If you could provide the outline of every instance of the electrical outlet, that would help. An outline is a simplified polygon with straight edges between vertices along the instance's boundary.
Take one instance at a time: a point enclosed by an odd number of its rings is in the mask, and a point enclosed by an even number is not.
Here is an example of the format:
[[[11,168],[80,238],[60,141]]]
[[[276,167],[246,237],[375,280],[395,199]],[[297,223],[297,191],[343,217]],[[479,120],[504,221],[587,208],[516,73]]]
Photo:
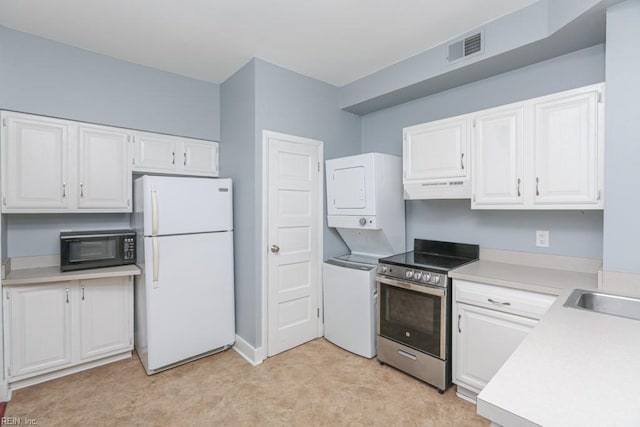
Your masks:
[[[537,231],[536,232],[536,246],[539,247],[549,247],[549,231],[543,231],[539,230]]]

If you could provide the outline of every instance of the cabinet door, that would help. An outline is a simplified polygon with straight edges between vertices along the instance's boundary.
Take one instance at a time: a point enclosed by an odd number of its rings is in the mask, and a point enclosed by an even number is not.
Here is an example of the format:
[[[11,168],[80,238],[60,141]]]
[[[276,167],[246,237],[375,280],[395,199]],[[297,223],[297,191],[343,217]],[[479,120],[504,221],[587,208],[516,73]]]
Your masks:
[[[3,211],[9,212],[13,209],[63,209],[69,206],[68,152],[69,126],[63,121],[19,114],[3,114],[3,130],[2,153],[3,175],[2,179],[3,193]]]
[[[127,133],[116,129],[86,126],[80,126],[78,130],[79,164],[79,179],[77,191],[78,197],[78,209],[105,209],[123,211],[130,211],[131,201],[131,160]]]
[[[185,173],[197,175],[218,176],[218,143],[214,142],[202,141],[183,139],[183,149],[181,163],[181,171]]]
[[[509,357],[536,324],[536,320],[465,304],[457,303],[458,319],[454,319],[453,331],[455,335],[456,345],[456,350],[454,354],[454,382],[476,392],[480,392],[483,388]]]
[[[133,345],[133,285],[130,277],[120,277],[86,280],[80,282],[79,296],[80,314],[80,357],[84,360],[113,354],[131,349]]]
[[[7,352],[8,360],[7,372],[9,378],[24,378],[62,368],[72,363],[71,311],[72,291],[70,282],[64,282],[48,285],[24,286],[6,289],[7,301],[5,319],[5,348]]]
[[[134,137],[135,139],[135,158],[134,171],[143,171],[163,173],[172,172],[176,172],[180,146],[180,138],[156,134],[137,132]]]
[[[473,188],[472,206],[477,207],[499,205],[511,205],[522,204],[524,200],[523,193],[523,126],[524,106],[519,106],[507,109],[493,111],[478,115],[474,119],[472,146],[473,158],[472,184]]]
[[[534,134],[534,204],[542,205],[549,204],[562,204],[597,203],[599,198],[598,177],[598,153],[601,142],[601,132],[598,121],[599,117],[598,89],[591,88],[588,92],[572,93],[534,104],[535,119]]]
[[[405,181],[457,177],[466,177],[468,168],[467,148],[468,142],[468,121],[467,117],[451,119],[405,128],[404,133],[404,150],[403,154],[404,166]]]

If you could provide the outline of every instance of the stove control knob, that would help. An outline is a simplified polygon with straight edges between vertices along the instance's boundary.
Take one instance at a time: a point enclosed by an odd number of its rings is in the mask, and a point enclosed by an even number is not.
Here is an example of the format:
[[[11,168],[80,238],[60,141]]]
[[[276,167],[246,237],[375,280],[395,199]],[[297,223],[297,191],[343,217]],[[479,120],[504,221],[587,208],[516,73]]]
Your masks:
[[[425,276],[425,281],[429,282],[431,279],[431,273],[426,272],[424,278]]]
[[[435,276],[434,279],[434,283],[437,284],[440,282],[440,276]]]
[[[381,272],[383,273],[387,273],[388,271],[388,267],[386,266],[381,266]]]
[[[405,277],[409,279],[411,279],[413,277],[414,273],[413,271],[409,270],[408,269],[405,273]]]
[[[361,226],[365,226],[367,222],[366,217],[365,219],[364,217],[359,219],[359,223]]]
[[[414,272],[413,278],[416,280],[420,280],[422,277],[422,273],[418,271]]]

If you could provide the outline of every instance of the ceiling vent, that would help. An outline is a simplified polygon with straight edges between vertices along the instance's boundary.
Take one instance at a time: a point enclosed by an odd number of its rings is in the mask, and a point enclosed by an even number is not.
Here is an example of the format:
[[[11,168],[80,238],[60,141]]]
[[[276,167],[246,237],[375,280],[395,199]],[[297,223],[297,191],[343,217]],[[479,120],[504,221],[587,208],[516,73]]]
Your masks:
[[[450,63],[470,56],[482,52],[483,48],[483,36],[482,32],[478,32],[453,43],[448,46],[448,56],[447,58]]]

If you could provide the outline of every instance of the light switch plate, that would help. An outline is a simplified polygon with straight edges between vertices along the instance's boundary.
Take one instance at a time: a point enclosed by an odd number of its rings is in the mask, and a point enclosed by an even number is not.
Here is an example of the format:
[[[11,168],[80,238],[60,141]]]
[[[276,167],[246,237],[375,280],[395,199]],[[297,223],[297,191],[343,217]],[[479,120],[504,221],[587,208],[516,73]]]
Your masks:
[[[536,232],[536,246],[539,247],[549,247],[549,231],[545,231],[539,230],[537,231]]]

